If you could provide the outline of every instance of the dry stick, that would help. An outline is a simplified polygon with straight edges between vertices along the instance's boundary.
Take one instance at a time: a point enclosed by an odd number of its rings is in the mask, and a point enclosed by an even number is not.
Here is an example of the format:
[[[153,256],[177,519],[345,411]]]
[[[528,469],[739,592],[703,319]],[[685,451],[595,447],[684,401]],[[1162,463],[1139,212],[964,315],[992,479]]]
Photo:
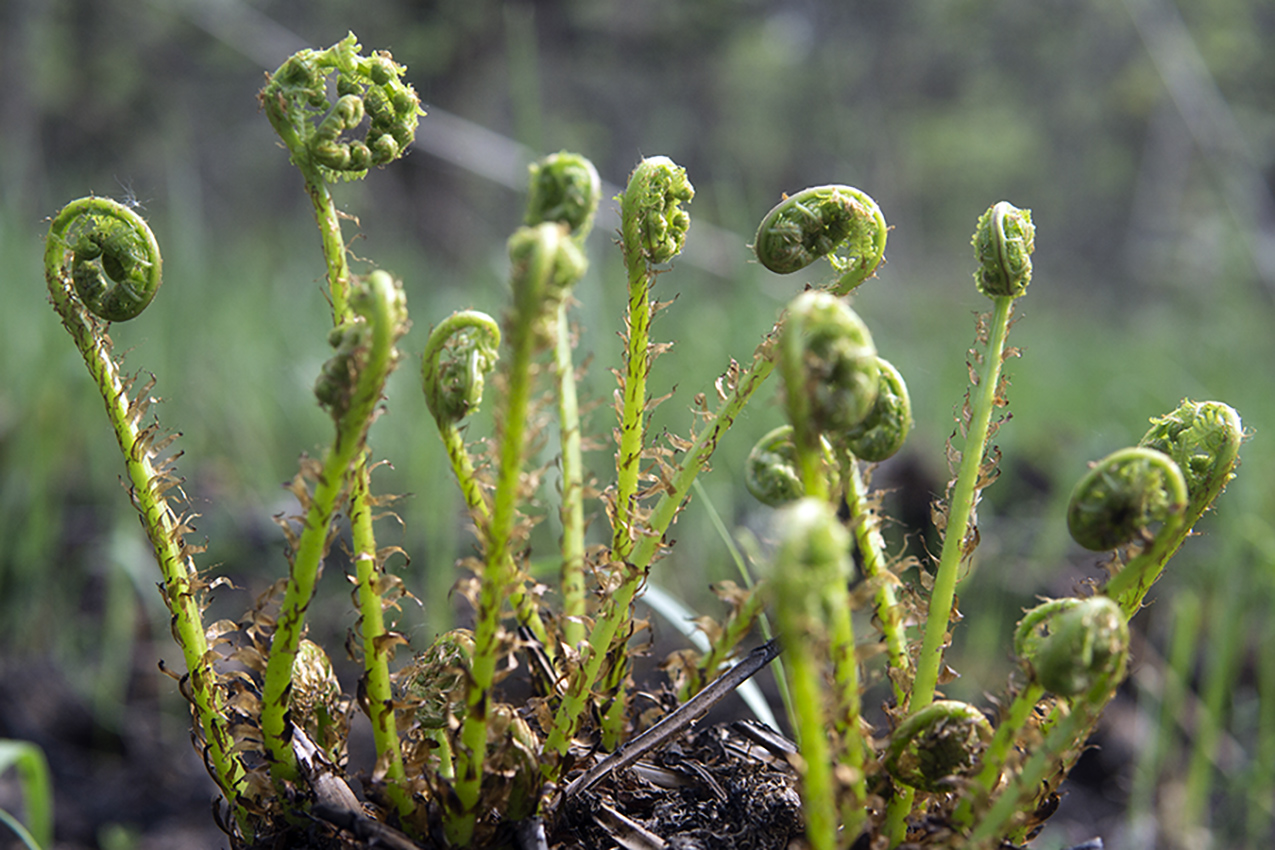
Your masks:
[[[610,773],[627,767],[647,752],[661,745],[680,732],[771,662],[780,652],[779,640],[774,638],[751,652],[738,664],[636,738],[622,745],[614,752],[594,765],[564,788],[560,798],[564,800],[587,789]]]

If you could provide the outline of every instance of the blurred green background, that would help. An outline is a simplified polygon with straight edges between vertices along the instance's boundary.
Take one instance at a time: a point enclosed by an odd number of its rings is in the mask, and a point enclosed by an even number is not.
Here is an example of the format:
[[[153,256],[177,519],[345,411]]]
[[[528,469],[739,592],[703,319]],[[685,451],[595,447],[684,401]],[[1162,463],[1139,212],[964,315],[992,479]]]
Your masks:
[[[852,183],[876,197],[892,227],[886,267],[854,298],[879,347],[909,380],[918,425],[903,456],[877,471],[892,516],[915,528],[946,480],[943,446],[961,401],[976,311],[969,237],[978,214],[1000,198],[1032,209],[1037,227],[1036,273],[1010,340],[1024,355],[1010,363],[1012,419],[998,433],[1005,475],[986,493],[979,516],[983,542],[963,602],[952,662],[963,675],[948,693],[977,701],[1006,681],[1011,624],[1037,594],[1067,595],[1096,564],[1065,538],[1064,501],[1086,462],[1139,439],[1148,419],[1187,397],[1230,402],[1251,430],[1240,474],[1139,615],[1138,664],[1104,749],[1108,772],[1091,805],[1120,809],[1108,847],[1209,840],[1268,847],[1275,765],[1275,672],[1261,653],[1275,591],[1275,488],[1268,430],[1275,417],[1275,202],[1275,7],[1258,0],[1124,0],[783,2],[614,0],[562,2],[245,2],[241,0],[3,0],[0,4],[0,375],[0,656],[44,659],[91,701],[99,724],[121,724],[125,695],[171,648],[145,542],[121,486],[118,454],[83,366],[47,304],[40,265],[45,220],[67,201],[89,192],[140,202],[165,251],[165,287],[144,317],[111,330],[128,369],[155,373],[160,421],[182,434],[180,470],[210,549],[201,562],[244,589],[214,599],[212,616],[238,616],[285,566],[272,515],[291,510],[283,487],[301,452],[320,453],[331,429],[310,391],[327,351],[322,259],[306,196],[254,99],[264,75],[299,47],[330,45],[352,29],[367,49],[390,48],[430,111],[407,160],[334,192],[359,225],[353,253],[404,278],[415,326],[372,439],[381,490],[412,494],[398,508],[404,525],[380,531],[412,555],[398,570],[422,604],[406,606],[398,625],[420,646],[452,622],[453,561],[470,546],[442,452],[419,393],[416,361],[431,323],[457,308],[502,308],[505,238],[520,221],[526,158],[566,147],[592,157],[605,179],[620,185],[641,155],[666,154],[685,166],[697,188],[689,248],[655,293],[678,302],[655,322],[654,337],[677,343],[654,367],[652,393],[679,391],[658,413],[657,427],[686,432],[691,395],[708,391],[731,357],[746,360],[784,302],[823,271],[778,278],[748,260],[752,230],[781,193],[825,182]],[[584,393],[602,403],[611,396],[623,297],[613,218],[602,218],[591,242],[592,271],[580,289],[581,353],[595,359]],[[705,587],[735,571],[700,499],[681,517],[677,549],[653,579],[700,610],[719,611]],[[754,439],[781,421],[768,389],[719,453],[706,493],[729,526],[764,530],[766,513],[742,492],[739,463]],[[345,586],[329,574],[314,629],[336,646],[353,620]],[[1189,635],[1193,607],[1199,624],[1176,666],[1161,663],[1173,632]],[[608,410],[598,407],[591,428],[609,432]],[[610,450],[591,457],[604,482]]]

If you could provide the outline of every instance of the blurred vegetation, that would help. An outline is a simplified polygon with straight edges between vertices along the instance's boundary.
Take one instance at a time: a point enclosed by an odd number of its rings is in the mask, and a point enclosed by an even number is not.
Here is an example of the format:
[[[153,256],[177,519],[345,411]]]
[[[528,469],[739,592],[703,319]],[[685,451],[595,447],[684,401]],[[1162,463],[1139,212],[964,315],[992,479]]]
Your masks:
[[[677,341],[652,374],[653,391],[681,390],[659,413],[684,431],[690,394],[708,390],[730,355],[740,359],[802,281],[774,278],[746,262],[752,227],[782,192],[838,180],[872,192],[893,227],[890,264],[854,303],[911,386],[918,426],[907,456],[879,470],[878,484],[898,488],[891,509],[910,526],[927,519],[926,499],[942,491],[943,457],[978,303],[967,242],[978,212],[1001,197],[1032,208],[1038,227],[1035,288],[1011,339],[1025,354],[1010,364],[1013,421],[999,432],[1007,472],[982,505],[981,596],[961,600],[970,618],[956,633],[956,659],[974,698],[1008,673],[1008,625],[1037,594],[1066,594],[1094,563],[1067,543],[1062,518],[1066,496],[1087,461],[1132,441],[1183,396],[1230,402],[1252,431],[1239,477],[1153,596],[1199,598],[1196,645],[1175,668],[1161,666],[1176,606],[1155,604],[1137,620],[1148,637],[1132,682],[1148,723],[1178,675],[1187,707],[1167,714],[1149,770],[1168,778],[1139,802],[1142,816],[1176,812],[1183,830],[1229,823],[1230,839],[1264,847],[1275,761],[1275,670],[1258,655],[1275,591],[1274,421],[1275,171],[1275,8],[1258,0],[1042,0],[1038,2],[875,0],[857,3],[620,0],[387,2],[8,0],[0,15],[0,294],[5,324],[0,353],[0,636],[7,654],[46,652],[77,671],[109,717],[140,606],[163,641],[152,568],[118,482],[120,465],[83,370],[47,306],[39,265],[46,216],[88,191],[141,202],[166,254],[166,284],[143,322],[111,329],[129,368],[155,371],[162,422],[183,432],[181,471],[212,547],[203,561],[255,595],[280,571],[282,539],[268,518],[288,508],[283,488],[301,451],[316,451],[327,430],[310,388],[325,356],[321,261],[306,200],[254,99],[263,74],[301,45],[327,46],[352,29],[368,47],[390,47],[427,104],[519,141],[533,152],[579,149],[617,184],[643,153],[672,155],[696,182],[692,218],[729,234],[660,282],[680,308],[655,322],[656,337]],[[416,328],[402,347],[418,355],[430,323],[457,308],[500,304],[504,239],[520,219],[521,200],[507,187],[419,149],[403,165],[337,191],[368,237],[354,249],[404,277]],[[383,489],[414,494],[402,506],[406,582],[423,603],[400,627],[424,639],[449,626],[453,559],[469,545],[412,367],[392,380],[389,418],[371,434]],[[694,606],[712,606],[705,584],[734,574],[706,512],[694,505],[680,519],[676,567],[655,577]],[[622,288],[606,219],[593,239],[594,271],[581,287],[583,350],[616,355]],[[738,464],[755,438],[780,422],[779,411],[758,407],[720,455],[706,491],[729,525],[750,524]],[[322,604],[336,635],[352,620],[345,588],[333,583]],[[609,399],[613,379],[592,373],[586,396]],[[250,597],[222,594],[223,615],[239,616]]]

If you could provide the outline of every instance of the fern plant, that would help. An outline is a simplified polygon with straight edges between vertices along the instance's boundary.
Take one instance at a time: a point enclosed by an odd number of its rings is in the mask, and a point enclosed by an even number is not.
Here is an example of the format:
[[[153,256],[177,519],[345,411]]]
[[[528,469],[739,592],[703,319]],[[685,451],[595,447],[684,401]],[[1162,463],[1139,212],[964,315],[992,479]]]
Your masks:
[[[532,166],[526,224],[509,238],[510,304],[501,320],[470,309],[439,320],[422,347],[422,388],[474,528],[476,548],[455,587],[472,608],[472,622],[397,660],[408,639],[391,622],[405,588],[385,566],[395,549],[377,544],[373,521],[389,500],[374,494],[368,440],[410,323],[401,283],[384,271],[354,275],[330,185],[391,163],[410,147],[422,109],[389,53],[364,54],[353,34],[328,49],[300,51],[271,75],[259,98],[311,197],[327,267],[333,352],[314,384],[317,402],[333,420],[333,438],[322,458],[305,458],[290,486],[302,513],[282,520],[288,573],[238,621],[203,622],[206,592],[220,583],[198,569],[170,435],[150,415],[150,380],[127,375],[111,350],[110,323],[138,318],[160,286],[161,261],[155,237],[135,211],[102,197],[75,200],[52,219],[45,255],[50,299],[96,380],[128,469],[131,495],[155,552],[185,672],[174,673],[191,704],[199,746],[223,796],[222,824],[236,846],[278,846],[307,840],[402,847],[664,842],[622,804],[652,792],[659,765],[629,774],[638,758],[658,758],[698,714],[780,654],[796,748],[771,737],[766,758],[728,750],[751,782],[801,796],[790,825],[768,836],[775,847],[796,839],[813,848],[919,845],[989,848],[1027,840],[1128,667],[1128,623],[1173,554],[1234,473],[1243,429],[1226,404],[1189,402],[1157,420],[1139,445],[1099,461],[1078,484],[1067,521],[1081,546],[1114,552],[1101,579],[1074,598],[1046,601],[1026,614],[1012,639],[1022,667],[998,713],[943,697],[957,589],[979,541],[976,509],[1001,460],[990,440],[1005,418],[1010,319],[1031,278],[1035,230],[1029,212],[1000,201],[977,221],[975,286],[993,305],[978,321],[968,388],[947,453],[953,477],[933,513],[943,544],[931,566],[889,556],[871,470],[903,448],[913,422],[907,387],[848,300],[883,262],[888,226],[875,200],[852,186],[820,185],[785,198],[762,219],[752,247],[766,269],[791,275],[826,257],[835,277],[795,295],[742,364],[724,354],[711,397],[697,396],[691,434],[651,434],[650,366],[669,346],[651,338],[665,276],[687,240],[694,189],[685,170],[664,156],[641,161],[620,198],[620,248],[629,281],[615,394],[614,477],[584,469],[570,292],[588,267],[582,245],[601,199],[597,172],[583,156],[559,152]],[[677,695],[663,720],[642,709],[633,691],[634,603],[672,543],[667,534],[721,441],[774,371],[789,424],[766,435],[749,456],[748,489],[776,510],[771,565],[750,589],[722,589],[733,609],[704,654],[679,653],[669,664]],[[306,613],[341,526],[347,520],[362,677],[343,688],[323,648],[306,638]],[[531,531],[544,515],[528,506],[549,500],[542,448],[557,440],[550,454],[561,469],[557,588],[530,578]],[[351,712],[369,718],[377,756],[359,799],[346,773]],[[871,727],[861,710],[880,645],[891,701],[886,725]],[[465,423],[487,404],[497,426],[491,440],[467,443]],[[601,506],[610,530],[590,543],[585,531],[586,504]],[[500,683],[526,669],[532,696],[511,704]],[[779,635],[732,667],[753,632],[769,629],[768,609]]]

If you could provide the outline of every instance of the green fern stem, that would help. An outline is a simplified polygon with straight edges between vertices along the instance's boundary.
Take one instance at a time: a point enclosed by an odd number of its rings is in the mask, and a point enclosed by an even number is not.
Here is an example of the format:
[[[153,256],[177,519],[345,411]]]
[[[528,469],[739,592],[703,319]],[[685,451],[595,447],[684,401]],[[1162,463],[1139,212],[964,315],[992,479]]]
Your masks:
[[[1118,683],[1123,679],[1126,665],[1122,662],[1115,671],[1103,677],[1087,692],[1073,701],[1068,713],[1055,712],[1059,719],[1049,729],[1043,742],[1026,761],[1017,775],[1010,780],[985,815],[981,817],[970,837],[969,847],[991,846],[992,839],[1005,835],[1006,827],[1013,829],[1011,820],[1024,809],[1024,802],[1037,793],[1043,783],[1058,772],[1060,756],[1064,759],[1074,758]]]
[[[629,560],[636,579],[623,582],[609,599],[605,610],[597,619],[588,639],[589,649],[560,704],[545,744],[545,751],[560,756],[565,754],[571,738],[575,733],[593,687],[601,672],[608,648],[612,645],[620,625],[626,618],[640,585],[640,580],[660,553],[663,537],[681,509],[698,475],[707,465],[718,445],[753,396],[775,369],[776,329],[757,347],[750,370],[740,375],[735,363],[730,370],[729,393],[719,405],[711,422],[700,431],[679,462],[678,469],[652,509],[644,532],[637,540]],[[555,782],[561,769],[560,759],[546,760],[543,770],[547,779]]]
[[[304,629],[307,608],[313,595],[321,562],[329,549],[332,520],[353,468],[365,446],[365,438],[381,396],[382,388],[396,360],[394,341],[405,331],[406,315],[400,289],[387,273],[376,271],[366,279],[367,292],[354,307],[364,318],[346,325],[347,342],[354,334],[356,358],[361,360],[352,386],[341,386],[332,391],[341,397],[333,411],[336,428],[335,439],[327,452],[304,519],[304,525],[292,561],[271,647],[262,693],[261,728],[276,782],[295,780],[296,762],[287,740],[285,718],[292,667]],[[352,364],[342,364],[335,372],[348,377]],[[368,510],[367,504],[354,510]]]
[[[386,630],[384,619],[383,555],[377,551],[373,530],[372,501],[368,488],[368,476],[365,451],[357,460],[351,479],[351,531],[356,571],[356,596],[360,612],[360,631],[363,642],[364,664],[363,691],[366,695],[368,716],[371,722],[377,759],[376,775],[383,771],[386,793],[401,819],[406,818],[414,808],[410,794],[404,786],[406,776],[398,735],[389,668],[395,645],[404,639]]]
[[[871,581],[877,582],[874,598],[874,613],[885,638],[890,681],[897,705],[905,705],[907,701],[906,675],[911,666],[902,614],[894,590],[894,576],[888,565],[885,553],[885,544],[880,531],[880,519],[874,509],[867,504],[868,494],[863,472],[857,461],[846,456],[841,464],[846,485],[845,498],[851,526],[862,561],[863,574]]]
[[[138,427],[148,405],[144,389],[136,400],[128,397],[132,381],[122,378],[104,327],[77,297],[67,256],[75,252],[71,230],[87,226],[95,229],[97,217],[130,228],[147,247],[145,262],[153,266],[157,282],[160,262],[158,247],[148,226],[135,212],[107,198],[82,198],[67,205],[52,221],[46,243],[45,274],[52,305],[76,345],[105,403],[107,416],[123,455],[130,482],[130,493],[156,557],[163,579],[163,597],[172,614],[172,634],[182,653],[187,671],[184,689],[203,735],[206,755],[216,781],[232,807],[236,821],[245,834],[252,834],[247,811],[238,801],[245,792],[245,770],[233,748],[234,742],[226,723],[224,699],[213,664],[216,654],[211,650],[203,623],[201,608],[202,584],[183,536],[190,529],[165,498],[166,491],[177,484],[169,469],[157,470],[155,464],[165,441],[156,439],[157,426]]]
[[[584,530],[582,438],[574,366],[572,360],[572,345],[566,301],[559,306],[555,352],[555,370],[558,387],[559,426],[561,437],[561,471],[562,477],[560,514],[563,531],[561,550],[562,636],[569,646],[576,647],[587,637],[583,619],[586,613],[586,596],[584,576],[585,547]]]
[[[802,809],[805,821],[805,838],[812,850],[834,850],[837,846],[836,839],[838,818],[834,792],[834,780],[824,713],[821,708],[825,699],[821,667],[801,638],[785,645],[787,659],[785,669],[794,704],[808,708],[797,711],[795,729],[801,747]],[[776,622],[782,635],[791,633],[781,612]]]
[[[682,248],[690,218],[680,206],[681,201],[690,201],[695,193],[683,169],[664,156],[644,159],[634,170],[621,201],[621,248],[628,275],[627,339],[620,419],[612,555],[613,561],[626,561],[633,548],[638,532],[634,522],[647,415],[646,383],[653,359],[649,333],[653,310],[649,292],[657,273],[652,266],[670,261]]]
[[[922,646],[917,659],[916,673],[908,706],[913,713],[927,707],[933,700],[948,634],[961,561],[965,558],[970,542],[967,538],[977,499],[991,417],[996,401],[1014,296],[996,296],[994,302],[983,372],[971,393],[970,414],[961,461],[948,509],[948,519],[925,626]]]
[[[846,835],[853,838],[858,836],[866,816],[865,802],[867,798],[865,770],[866,743],[861,732],[861,702],[860,681],[851,607],[845,582],[830,584],[825,590],[825,608],[828,614],[829,642],[833,665],[833,677],[836,706],[834,725],[841,738],[840,762],[848,768],[850,794],[846,796],[841,807],[841,823]]]
[[[582,274],[583,257],[562,226],[550,222],[518,231],[510,240],[514,285],[514,307],[506,334],[511,353],[500,420],[500,430],[494,500],[485,542],[485,559],[474,628],[474,647],[465,714],[456,755],[456,777],[454,788],[460,809],[444,823],[448,840],[463,847],[473,836],[486,751],[488,719],[497,663],[501,655],[501,611],[516,576],[513,570],[511,542],[521,488],[521,477],[532,382],[532,363],[547,306],[557,301],[554,291],[561,292],[568,279],[573,282]]]

